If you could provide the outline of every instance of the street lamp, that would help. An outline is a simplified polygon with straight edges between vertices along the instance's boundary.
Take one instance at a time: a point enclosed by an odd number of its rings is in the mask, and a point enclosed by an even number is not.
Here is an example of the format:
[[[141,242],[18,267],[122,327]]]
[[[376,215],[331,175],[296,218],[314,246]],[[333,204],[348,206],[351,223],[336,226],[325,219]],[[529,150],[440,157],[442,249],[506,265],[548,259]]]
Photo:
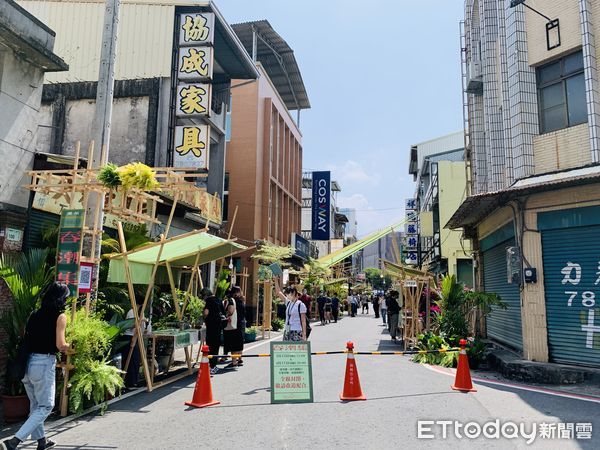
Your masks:
[[[526,0],[511,0],[510,7],[513,8],[522,4],[525,7],[547,20],[546,27],[547,49],[549,51],[560,46],[561,45],[560,28],[559,19],[552,19],[530,6],[526,4]]]

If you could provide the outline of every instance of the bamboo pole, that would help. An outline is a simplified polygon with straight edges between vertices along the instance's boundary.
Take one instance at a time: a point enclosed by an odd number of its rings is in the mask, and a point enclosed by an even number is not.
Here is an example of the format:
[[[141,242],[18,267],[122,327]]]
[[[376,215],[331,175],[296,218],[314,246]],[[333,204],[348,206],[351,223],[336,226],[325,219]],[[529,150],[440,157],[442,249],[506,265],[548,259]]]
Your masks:
[[[134,336],[137,340],[143,367],[144,375],[146,379],[148,391],[151,392],[153,389],[152,380],[148,365],[147,356],[144,343],[140,320],[140,315],[138,311],[136,299],[127,255],[124,255],[123,260],[129,296],[134,316],[135,325]],[[117,228],[121,249],[126,251],[126,244],[123,230],[122,221],[117,221]],[[142,314],[143,314],[145,308],[141,308]]]

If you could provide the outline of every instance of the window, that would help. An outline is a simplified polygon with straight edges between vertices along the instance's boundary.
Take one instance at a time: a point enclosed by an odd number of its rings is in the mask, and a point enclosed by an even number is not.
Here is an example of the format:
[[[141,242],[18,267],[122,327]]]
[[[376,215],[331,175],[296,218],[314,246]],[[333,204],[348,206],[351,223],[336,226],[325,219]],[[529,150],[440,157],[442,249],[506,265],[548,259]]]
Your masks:
[[[587,108],[582,51],[579,51],[543,66],[537,69],[538,99],[540,119],[540,133],[545,133],[569,127],[587,122]]]
[[[224,182],[224,186],[222,206],[222,213],[223,221],[228,221],[229,205],[229,174],[227,171],[225,174]]]

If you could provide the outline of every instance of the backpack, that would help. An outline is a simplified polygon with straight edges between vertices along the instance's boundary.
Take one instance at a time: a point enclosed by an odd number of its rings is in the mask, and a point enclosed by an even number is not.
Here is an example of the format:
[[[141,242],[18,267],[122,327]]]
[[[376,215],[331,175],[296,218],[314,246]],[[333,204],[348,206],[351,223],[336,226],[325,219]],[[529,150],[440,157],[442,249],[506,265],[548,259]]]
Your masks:
[[[306,337],[308,341],[308,339],[312,330],[309,319],[308,314],[306,314]],[[301,318],[300,308],[301,304],[301,301],[298,305],[298,313]]]

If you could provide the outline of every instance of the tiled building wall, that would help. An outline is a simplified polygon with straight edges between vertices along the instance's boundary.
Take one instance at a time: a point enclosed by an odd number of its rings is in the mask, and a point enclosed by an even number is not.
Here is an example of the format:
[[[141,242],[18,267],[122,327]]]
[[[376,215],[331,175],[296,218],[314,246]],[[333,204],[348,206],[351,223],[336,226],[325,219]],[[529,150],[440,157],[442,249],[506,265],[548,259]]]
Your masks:
[[[590,147],[589,133],[587,123],[576,126],[540,135],[534,137],[535,171],[536,175],[560,170],[571,169],[587,165],[592,162]]]
[[[582,32],[583,56],[584,60],[586,87],[586,98],[588,109],[588,116],[591,154],[591,158],[593,162],[600,162],[600,82],[598,78],[598,70],[597,65],[599,49],[596,46],[596,36],[598,32],[597,24],[600,19],[600,9],[599,2],[593,2],[586,0],[579,0],[581,28]],[[592,9],[592,3],[595,5],[595,15]]]

